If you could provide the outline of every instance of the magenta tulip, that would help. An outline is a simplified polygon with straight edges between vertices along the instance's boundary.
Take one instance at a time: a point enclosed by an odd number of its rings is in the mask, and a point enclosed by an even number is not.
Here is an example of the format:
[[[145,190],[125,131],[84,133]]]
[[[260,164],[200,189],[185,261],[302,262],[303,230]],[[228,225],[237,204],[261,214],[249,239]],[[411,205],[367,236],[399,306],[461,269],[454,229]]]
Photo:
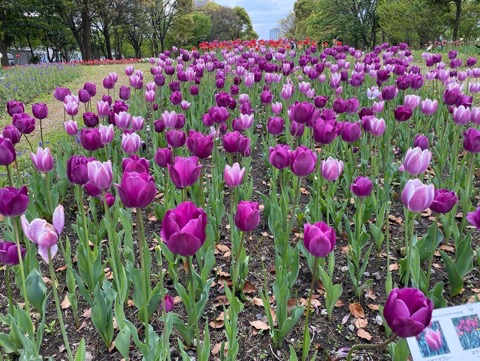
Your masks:
[[[275,168],[280,169],[288,168],[291,164],[291,159],[292,161],[290,147],[286,144],[279,144],[274,147],[276,148],[270,147],[269,150],[269,161]]]
[[[112,168],[112,164],[110,160],[106,162],[94,161],[89,162],[87,166],[87,170],[89,181],[89,183],[98,188],[102,190],[106,190],[110,188],[113,178]]]
[[[197,208],[193,202],[183,202],[173,209],[168,210],[165,214],[161,228],[160,235],[169,250],[175,254],[186,256],[193,256],[202,246],[206,239],[206,234],[207,216],[205,212],[202,208]]]
[[[305,223],[304,228],[304,246],[313,256],[318,257],[326,257],[333,249],[336,243],[336,233],[334,229],[330,227],[324,222],[318,222],[314,224]]]
[[[23,186],[19,188],[10,187],[0,188],[0,214],[4,216],[11,217],[19,216],[25,212],[28,206],[29,202],[27,187]]]
[[[476,154],[476,153],[480,153],[480,131],[475,128],[468,128],[464,133],[464,138],[463,145],[466,151]]]
[[[420,147],[408,148],[403,164],[404,170],[411,175],[417,175],[422,173],[426,171],[432,158],[432,153],[428,149],[422,150]]]
[[[71,136],[76,136],[78,132],[78,127],[77,122],[72,120],[67,120],[69,121],[64,122],[64,127],[67,134]]]
[[[150,161],[144,158],[140,158],[136,155],[132,155],[128,158],[124,158],[122,161],[122,169],[123,173],[130,172],[145,173],[150,174],[150,170],[149,169],[150,165]]]
[[[129,155],[132,154],[136,153],[139,149],[141,144],[141,139],[139,135],[135,133],[127,134],[129,133],[124,133],[122,136],[122,142],[121,146],[123,151]]]
[[[87,164],[91,161],[96,159],[93,158],[88,158],[84,156],[72,156],[67,162],[67,176],[70,182],[79,185],[85,185],[88,181],[88,171]]]
[[[292,172],[296,175],[300,177],[304,177],[310,175],[313,171],[315,167],[317,159],[317,154],[310,149],[302,145],[295,150],[290,152],[291,161],[291,165],[290,165]]]
[[[343,161],[335,159],[331,157],[330,157],[326,160],[322,160],[321,163],[321,173],[323,178],[329,181],[335,181],[340,176],[343,171],[344,165]]]
[[[209,157],[212,153],[214,144],[212,135],[203,135],[202,133],[191,130],[190,131],[186,141],[187,147],[193,155],[201,159],[205,159]]]
[[[130,208],[143,208],[149,205],[154,200],[156,193],[156,186],[153,177],[146,173],[129,172],[125,172],[122,176],[120,184],[115,184],[118,190],[120,198],[125,207]]]
[[[405,338],[415,336],[422,332],[430,323],[432,317],[433,307],[433,302],[429,299],[419,290],[415,288],[404,288],[402,289],[394,288],[390,293],[384,307],[383,314],[388,325],[397,336]]]
[[[35,118],[33,118],[27,114],[25,113],[17,113],[13,115],[12,120],[12,125],[16,127],[18,129],[20,133],[25,134],[29,134],[33,132],[35,128]]]
[[[16,244],[12,242],[7,242],[0,240],[0,264],[3,264],[11,266],[15,266],[19,264],[18,248]],[[20,252],[22,259],[24,258],[26,253],[26,249],[20,246]]]
[[[34,117],[41,120],[47,118],[48,114],[48,109],[46,104],[44,103],[36,103],[32,105],[32,113]]]
[[[175,160],[173,165],[167,164],[168,171],[171,179],[175,186],[180,189],[183,189],[194,184],[198,180],[202,166],[203,165],[198,165],[198,157],[184,157],[176,156]]]
[[[0,165],[3,166],[7,166],[14,162],[16,158],[16,152],[12,142],[9,138],[4,138],[0,137]]]
[[[236,226],[240,231],[247,232],[254,230],[258,224],[260,219],[259,206],[257,202],[253,202],[241,200],[238,205],[234,220]]]
[[[372,181],[368,178],[363,176],[360,176],[355,179],[353,183],[351,183],[350,188],[351,192],[358,197],[362,198],[363,197],[367,197],[371,194],[373,186],[373,185]]]
[[[458,201],[458,197],[454,191],[449,191],[446,189],[436,189],[434,195],[434,199],[431,205],[430,204],[430,209],[435,212],[444,214],[450,212],[457,203]]]
[[[168,164],[173,164],[172,153],[172,151],[168,148],[158,148],[156,152],[154,158],[154,159],[156,163],[159,167],[166,168]]]

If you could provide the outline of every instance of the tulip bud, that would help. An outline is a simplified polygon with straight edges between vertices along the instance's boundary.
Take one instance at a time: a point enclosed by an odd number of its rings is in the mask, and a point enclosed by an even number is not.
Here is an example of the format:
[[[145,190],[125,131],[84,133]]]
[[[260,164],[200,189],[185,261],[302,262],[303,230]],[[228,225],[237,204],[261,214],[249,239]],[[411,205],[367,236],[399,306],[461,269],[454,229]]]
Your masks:
[[[366,177],[360,176],[355,179],[353,183],[351,183],[350,188],[351,192],[358,197],[366,197],[370,195],[372,191],[373,185],[372,181],[368,178]]]
[[[259,210],[259,206],[257,202],[252,202],[241,200],[238,205],[234,220],[236,227],[240,230],[244,232],[248,232],[254,230],[258,224],[260,219]]]
[[[238,163],[234,163],[232,167],[231,167],[227,164],[225,167],[224,171],[224,175],[225,183],[228,187],[232,188],[241,185],[246,168],[240,168],[240,166]]]
[[[304,245],[307,250],[315,257],[326,257],[333,249],[336,243],[336,233],[334,229],[330,227],[324,222],[318,222],[314,224],[305,223],[304,228]]]
[[[31,159],[36,168],[41,172],[47,172],[53,169],[54,161],[49,148],[45,148],[45,150],[39,147],[37,149],[37,154],[33,153],[30,154]]]
[[[410,211],[414,213],[418,213],[423,211],[430,207],[434,199],[435,189],[433,184],[428,185],[424,185],[419,179],[410,179],[406,184],[402,192],[401,197],[403,205]]]

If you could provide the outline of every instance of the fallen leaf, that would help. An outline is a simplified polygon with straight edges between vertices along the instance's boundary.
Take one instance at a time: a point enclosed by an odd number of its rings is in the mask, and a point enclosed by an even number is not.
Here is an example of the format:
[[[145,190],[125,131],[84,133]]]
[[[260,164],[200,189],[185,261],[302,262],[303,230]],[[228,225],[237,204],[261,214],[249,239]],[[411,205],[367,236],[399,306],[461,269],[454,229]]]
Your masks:
[[[357,330],[357,336],[363,339],[370,341],[372,338],[371,334],[364,330],[364,329],[361,328]]]
[[[363,318],[357,318],[354,323],[355,327],[359,329],[364,328],[368,325],[368,320]]]
[[[220,321],[211,321],[209,324],[209,326],[215,329],[223,328],[224,326],[224,321],[222,320],[218,320]]]
[[[403,220],[401,217],[397,217],[393,215],[390,214],[388,217],[390,221],[392,221],[398,224],[402,224]]]
[[[389,270],[392,271],[397,271],[399,269],[399,265],[396,263],[391,264],[389,266]]]
[[[89,308],[84,311],[82,316],[86,318],[90,318],[91,316],[91,308]]]
[[[250,321],[250,325],[256,329],[259,330],[268,330],[270,328],[268,324],[267,323],[260,320],[255,320],[257,321]]]
[[[154,222],[158,220],[158,218],[154,215],[150,215],[152,216],[148,217],[148,220],[152,222]]]
[[[55,270],[56,272],[63,271],[64,271],[68,268],[66,267],[68,266],[64,265],[60,267],[59,267],[56,269]]]
[[[221,244],[217,244],[215,247],[214,254],[223,253],[225,253],[231,250],[230,249],[228,246]]]
[[[62,309],[66,309],[70,307],[71,305],[67,295],[66,294],[62,302],[61,303],[61,307]]]
[[[350,314],[346,314],[342,319],[341,324],[343,325],[347,322],[350,317]]]
[[[217,307],[225,305],[229,305],[229,303],[228,298],[224,295],[220,295],[215,298],[214,307]]]
[[[87,325],[86,321],[83,321],[82,323],[76,331],[78,332],[87,326]]]
[[[337,308],[344,306],[344,303],[340,300],[338,300],[335,305],[336,309]]]
[[[50,278],[44,276],[43,278],[42,276],[42,278],[44,282],[47,286],[51,286],[52,284],[52,282]]]
[[[349,304],[349,309],[352,315],[356,318],[365,318],[364,310],[363,310],[362,306],[358,303],[353,303]]]
[[[372,289],[368,289],[368,291],[366,295],[366,297],[367,297],[372,300],[376,300],[377,298],[377,297],[373,291]]]
[[[374,310],[375,311],[379,310],[379,305],[372,304],[368,304],[367,306],[370,310]]]
[[[182,302],[182,300],[180,296],[176,296],[173,298],[174,304],[174,305],[178,304]]]
[[[429,208],[426,210],[427,211],[421,213],[422,218],[423,217],[427,217],[431,216],[432,212]]]
[[[115,347],[115,341],[112,341],[112,342],[108,348],[108,351],[111,353]]]
[[[215,344],[211,351],[212,355],[215,355],[219,353],[221,349],[222,345],[222,343],[218,343],[216,344]],[[223,342],[224,348],[224,352],[228,350],[228,342]]]
[[[251,282],[247,281],[246,281],[243,289],[243,293],[247,294],[256,293],[256,291],[257,291],[255,287]]]
[[[134,301],[129,299],[128,301],[127,299],[127,306],[129,307],[133,307],[135,305],[134,302]]]
[[[455,252],[455,248],[451,246],[446,245],[442,245],[438,248],[447,252],[453,253]]]
[[[260,298],[255,297],[252,299],[252,303],[257,306],[263,306],[263,300]]]

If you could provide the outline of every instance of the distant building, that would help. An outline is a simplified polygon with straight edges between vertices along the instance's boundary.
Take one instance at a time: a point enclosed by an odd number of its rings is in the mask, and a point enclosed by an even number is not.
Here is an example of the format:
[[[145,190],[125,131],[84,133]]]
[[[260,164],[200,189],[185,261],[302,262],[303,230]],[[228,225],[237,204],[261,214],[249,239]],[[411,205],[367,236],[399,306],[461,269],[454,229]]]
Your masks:
[[[270,40],[278,40],[280,36],[280,29],[278,27],[274,27],[276,28],[270,29],[269,33],[270,37]]]

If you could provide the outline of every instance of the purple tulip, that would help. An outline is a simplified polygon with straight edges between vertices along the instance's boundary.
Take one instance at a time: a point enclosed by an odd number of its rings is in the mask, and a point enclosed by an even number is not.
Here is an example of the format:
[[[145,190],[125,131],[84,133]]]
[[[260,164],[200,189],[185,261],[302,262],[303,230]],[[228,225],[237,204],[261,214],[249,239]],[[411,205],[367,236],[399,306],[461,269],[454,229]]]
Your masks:
[[[202,133],[191,130],[190,131],[186,141],[187,147],[193,155],[201,159],[207,159],[212,153],[214,144],[212,135],[203,135]]]
[[[144,119],[140,116],[133,116],[131,120],[131,126],[132,130],[137,131],[139,131],[143,129],[144,125]]]
[[[469,67],[473,67],[477,62],[477,58],[473,57],[469,57],[466,62],[466,65]]]
[[[103,145],[111,143],[114,137],[114,128],[112,124],[111,124],[107,126],[101,124],[99,125],[100,141],[102,145]]]
[[[19,131],[20,133],[25,134],[29,134],[33,132],[35,128],[35,118],[30,117],[28,114],[24,113],[17,113],[13,115],[12,120],[12,125],[16,127]]]
[[[46,104],[44,103],[36,103],[32,105],[32,113],[34,117],[41,120],[47,118],[48,114],[48,109]]]
[[[112,168],[112,164],[110,160],[106,162],[94,161],[89,162],[87,166],[87,170],[89,181],[89,183],[98,188],[102,190],[106,190],[110,188],[113,178]]]
[[[24,113],[24,105],[22,102],[15,100],[11,100],[7,101],[7,112],[12,118],[14,114],[17,114]]]
[[[227,153],[237,153],[241,154],[245,156],[250,150],[250,138],[241,134],[240,132],[236,131],[224,134],[226,135],[223,138],[223,147]]]
[[[110,104],[106,101],[100,100],[102,101],[97,102],[97,111],[99,116],[104,117],[109,116],[110,112]]]
[[[146,173],[129,172],[125,172],[122,176],[120,184],[115,184],[118,190],[120,198],[125,207],[130,208],[143,208],[149,205],[154,200],[156,193],[156,186],[153,177]]]
[[[166,168],[168,164],[173,164],[172,153],[172,151],[168,148],[158,148],[156,152],[154,158],[154,159],[156,163],[159,167]]]
[[[321,108],[325,107],[326,104],[329,98],[328,96],[316,96],[314,99],[314,104],[316,108]]]
[[[378,118],[372,117],[369,122],[370,132],[373,136],[379,137],[383,135],[385,131],[386,127],[386,124],[383,118]]]
[[[0,137],[0,165],[5,166],[7,166],[14,162],[16,158],[16,152],[12,142],[9,138],[4,138]]]
[[[406,95],[404,99],[404,101],[403,105],[408,108],[412,110],[412,111],[419,106],[421,101],[421,97],[417,95]]]
[[[193,256],[202,246],[206,239],[206,234],[207,216],[205,212],[202,208],[197,208],[193,202],[183,202],[173,209],[169,209],[165,214],[162,223],[160,235],[169,250],[175,254],[186,256]]]
[[[447,86],[443,96],[443,100],[446,105],[452,105],[456,104],[457,101],[461,94],[461,89],[459,85],[455,83],[452,83]]]
[[[20,142],[21,137],[21,133],[19,131],[15,126],[12,125],[8,125],[3,128],[2,134],[3,138],[10,139],[13,145],[14,145]]]
[[[105,195],[105,199],[108,207],[110,208],[114,205],[116,198],[115,196],[110,193],[106,193]]]
[[[86,184],[88,181],[88,171],[87,164],[91,161],[96,159],[93,158],[88,158],[84,156],[72,156],[67,162],[67,177],[71,183],[82,185]]]
[[[258,224],[260,219],[259,206],[257,202],[253,202],[242,200],[238,204],[236,213],[234,219],[235,225],[240,231],[247,232],[254,230]]]
[[[464,133],[464,138],[463,145],[466,151],[470,152],[471,153],[480,153],[480,131],[475,128],[468,128]]]
[[[186,136],[184,132],[180,130],[174,129],[170,129],[166,134],[166,138],[168,145],[172,147],[173,148],[179,148],[183,146],[185,144],[186,140]]]
[[[97,128],[85,128],[81,130],[80,137],[80,142],[83,148],[90,151],[94,151],[102,147],[101,139],[99,129]]]
[[[28,206],[29,200],[26,186],[21,186],[23,187],[19,188],[10,187],[0,188],[0,214],[4,216],[11,217],[19,216],[24,213]]]
[[[407,150],[403,164],[404,170],[411,175],[417,175],[427,170],[430,162],[432,158],[432,153],[428,149],[422,150],[419,146],[414,148],[410,148]]]
[[[54,97],[58,100],[62,102],[64,102],[64,100],[67,95],[71,95],[71,93],[70,89],[63,87],[57,87],[54,91]]]
[[[467,108],[462,105],[458,106],[460,107],[455,107],[453,110],[453,119],[456,124],[460,125],[464,125],[468,123],[469,122],[471,113],[470,108]]]
[[[156,133],[161,133],[166,129],[164,121],[160,119],[154,121],[154,129]]]
[[[430,323],[432,317],[433,307],[433,302],[429,299],[419,290],[415,288],[405,288],[401,289],[395,288],[390,292],[383,311],[385,320],[394,333],[400,337],[404,338],[416,336],[422,332]]]
[[[298,123],[294,121],[292,121],[290,125],[290,132],[292,136],[300,138],[304,133],[305,125],[303,124]]]
[[[382,90],[381,95],[382,93],[382,100],[387,101],[394,99],[397,94],[398,90],[397,89],[394,85],[390,86],[385,86]]]
[[[128,100],[130,97],[130,87],[126,86],[121,86],[119,90],[119,97],[124,101]]]
[[[297,102],[288,109],[288,113],[289,117],[292,122],[296,122],[300,124],[304,124],[309,122],[311,120],[313,113],[315,109],[314,105],[309,102]]]
[[[372,181],[368,178],[363,176],[358,176],[350,186],[350,189],[352,193],[358,197],[362,198],[363,197],[367,197],[371,194],[373,186],[373,185]]]
[[[323,144],[330,144],[336,138],[337,134],[337,123],[334,119],[325,121],[320,118],[315,123],[313,127],[313,137],[316,142]]]
[[[344,167],[344,165],[343,161],[340,161],[331,157],[330,157],[326,160],[322,160],[321,163],[321,173],[323,178],[329,181],[336,181],[343,171]]]
[[[94,83],[90,82],[85,82],[83,88],[84,89],[87,91],[91,98],[95,96],[97,92],[96,85]]]
[[[60,205],[54,210],[53,219],[53,225],[48,223],[46,220],[37,218],[30,223],[23,214],[21,217],[21,223],[24,234],[29,240],[38,245],[38,253],[48,265],[50,259],[53,259],[58,250],[58,246],[57,245],[59,236],[63,230],[64,224],[64,207]]]
[[[125,132],[122,136],[122,141],[121,146],[123,151],[129,155],[132,154],[136,153],[140,148],[141,143],[141,139],[139,135],[137,133],[133,133],[129,134]]]
[[[431,205],[430,204],[430,209],[435,212],[443,214],[450,212],[457,203],[458,201],[458,197],[454,191],[449,191],[446,189],[436,189],[434,195],[434,199]]]
[[[86,103],[90,101],[91,97],[87,90],[83,89],[80,89],[78,93],[78,100],[83,103]]]
[[[304,246],[313,256],[318,257],[326,257],[333,249],[336,243],[336,233],[334,229],[330,227],[324,222],[318,222],[314,224],[305,223],[304,228]]]
[[[310,149],[302,145],[290,152],[291,161],[291,165],[290,165],[292,172],[296,175],[300,177],[304,177],[310,175],[313,171],[315,167],[317,159],[317,154]]]
[[[466,217],[469,222],[478,229],[480,229],[480,205],[476,210],[468,213]]]
[[[404,206],[410,211],[414,213],[418,213],[423,211],[430,207],[434,199],[435,189],[433,184],[428,185],[424,185],[419,179],[411,179],[407,181],[407,182],[402,192],[401,198]]]
[[[429,145],[429,141],[427,137],[421,134],[417,134],[414,139],[414,143],[413,145],[414,147],[418,147],[422,150],[424,150],[428,149]]]
[[[98,188],[89,182],[83,186],[83,188],[89,196],[97,198],[100,198],[102,194],[102,190],[99,188]]]
[[[30,155],[32,161],[35,167],[41,172],[48,172],[53,169],[54,161],[49,148],[47,148],[43,149],[39,147],[37,148],[37,152],[36,154],[32,152]]]
[[[198,165],[198,157],[184,157],[176,156],[175,160],[173,165],[167,164],[167,166],[171,180],[178,189],[183,189],[194,184],[198,180],[202,166],[203,165]]]
[[[268,90],[264,90],[260,95],[260,100],[262,104],[269,104],[271,103],[273,98],[273,94]]]
[[[172,311],[174,308],[174,299],[173,297],[169,295],[165,295],[164,298],[165,310],[167,313]]]
[[[246,169],[244,168],[240,168],[240,167],[239,163],[234,163],[232,167],[231,167],[227,164],[224,169],[224,177],[225,183],[228,187],[232,188],[241,185]]]
[[[122,130],[128,129],[130,125],[131,121],[132,118],[130,114],[124,111],[121,111],[115,114],[115,123],[118,128]]]
[[[69,121],[64,122],[64,127],[67,134],[72,136],[76,136],[78,132],[78,127],[77,122],[72,120],[67,120]]]
[[[412,114],[412,109],[406,107],[402,105],[400,105],[395,108],[394,111],[394,116],[396,120],[402,122],[407,120],[411,118]]]
[[[128,158],[124,158],[122,161],[122,169],[123,173],[133,172],[150,174],[150,170],[149,169],[150,165],[150,161],[144,158],[140,158],[136,155],[132,155]]]
[[[275,136],[279,135],[283,132],[284,126],[284,121],[281,117],[275,116],[277,117],[270,117],[268,120],[267,125],[267,129],[269,133]]]
[[[0,264],[4,264],[14,266],[19,264],[18,249],[16,244],[12,242],[7,242],[0,240]],[[24,258],[26,253],[26,249],[20,246],[20,252],[22,259]]]
[[[351,143],[355,142],[360,138],[361,134],[361,128],[359,123],[357,122],[354,123],[346,122],[343,124],[343,128],[341,132],[341,136],[343,140],[349,143]]]
[[[280,169],[288,168],[291,164],[291,154],[290,147],[286,144],[279,144],[274,147],[276,148],[269,147],[269,161],[275,168]]]
[[[85,112],[82,117],[83,117],[84,124],[88,127],[92,128],[97,126],[99,122],[99,118],[98,117],[95,113],[91,112]]]
[[[170,96],[170,100],[173,105],[179,105],[181,103],[182,99],[182,93],[179,91],[174,91]]]
[[[78,105],[79,107],[78,101],[73,100],[69,100],[64,103],[64,109],[67,114],[71,116],[75,116],[78,112]],[[67,100],[67,98],[64,99]]]

